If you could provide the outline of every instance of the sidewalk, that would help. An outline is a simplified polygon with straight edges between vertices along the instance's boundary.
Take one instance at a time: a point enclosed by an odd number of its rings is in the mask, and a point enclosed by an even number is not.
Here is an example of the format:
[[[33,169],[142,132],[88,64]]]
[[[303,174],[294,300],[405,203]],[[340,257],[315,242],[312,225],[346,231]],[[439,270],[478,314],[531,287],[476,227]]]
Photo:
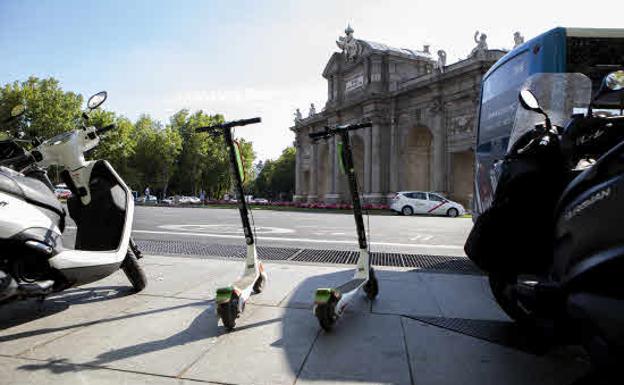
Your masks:
[[[266,265],[270,277],[264,293],[253,297],[233,332],[227,333],[217,321],[213,300],[216,287],[225,285],[237,277],[243,267],[242,261],[146,256],[142,262],[148,274],[148,288],[140,294],[131,295],[126,277],[121,272],[103,281],[48,298],[41,307],[34,301],[11,304],[3,308],[0,317],[0,384],[191,384],[199,382],[227,384],[356,384],[568,384],[587,368],[586,358],[577,349],[570,347],[535,353],[495,304],[484,277],[471,275],[435,274],[405,269],[379,268],[380,295],[372,305],[361,295],[330,334],[321,331],[311,310],[314,288],[340,283],[349,278],[353,270],[341,267],[270,263]]]

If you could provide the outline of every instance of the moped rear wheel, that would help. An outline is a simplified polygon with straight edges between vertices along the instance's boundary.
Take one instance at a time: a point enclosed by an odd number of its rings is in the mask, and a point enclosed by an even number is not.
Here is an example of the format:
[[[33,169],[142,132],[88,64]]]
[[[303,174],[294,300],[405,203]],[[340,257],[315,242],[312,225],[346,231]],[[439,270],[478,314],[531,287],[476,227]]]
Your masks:
[[[122,269],[131,283],[135,291],[136,292],[140,292],[146,287],[147,283],[147,279],[145,274],[136,257],[132,253],[128,252],[121,266]]]

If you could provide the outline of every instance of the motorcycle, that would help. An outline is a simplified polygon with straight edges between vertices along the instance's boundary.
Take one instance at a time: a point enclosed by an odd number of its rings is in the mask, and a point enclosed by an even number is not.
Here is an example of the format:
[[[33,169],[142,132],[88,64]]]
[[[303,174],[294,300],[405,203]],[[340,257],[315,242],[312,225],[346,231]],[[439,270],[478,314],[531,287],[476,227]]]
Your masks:
[[[621,278],[624,273],[624,197],[624,117],[622,113],[624,94],[624,70],[607,74],[593,99],[591,79],[582,74],[537,74],[527,79],[519,94],[519,102],[523,108],[518,108],[504,159],[496,163],[493,173],[498,176],[492,203],[476,221],[465,245],[467,256],[487,273],[492,292],[498,304],[517,323],[532,330],[549,330],[573,343],[580,342],[585,346],[598,373],[613,373],[617,363],[624,362],[624,288]],[[593,113],[595,106],[611,108],[618,105],[619,115],[612,116],[605,112]]]
[[[106,101],[107,92],[101,92],[88,99],[88,111],[83,113],[84,124],[78,129],[60,134],[44,141],[37,139],[32,140],[33,149],[27,151],[16,143],[18,139],[3,141],[0,146],[0,302],[31,297],[43,298],[48,294],[96,281],[108,276],[121,268],[137,292],[145,288],[147,280],[138,260],[142,255],[131,238],[134,204],[132,192],[106,160],[85,160],[84,154],[98,145],[102,134],[115,128],[115,124],[100,128],[87,125],[90,112]],[[62,167],[61,178],[73,194],[67,201],[68,210],[77,227],[74,249],[65,248],[62,241],[66,214],[64,208],[54,195],[52,185],[44,169],[54,165]],[[11,112],[12,118],[18,118],[24,108],[14,108]]]

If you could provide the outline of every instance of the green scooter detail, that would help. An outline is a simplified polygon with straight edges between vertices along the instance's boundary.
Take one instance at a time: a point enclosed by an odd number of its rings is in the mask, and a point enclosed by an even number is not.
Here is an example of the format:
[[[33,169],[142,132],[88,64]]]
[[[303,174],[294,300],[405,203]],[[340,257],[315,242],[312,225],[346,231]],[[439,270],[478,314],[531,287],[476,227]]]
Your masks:
[[[351,280],[335,288],[317,288],[315,295],[314,313],[323,329],[327,332],[331,330],[359,289],[362,288],[370,300],[375,299],[379,291],[379,286],[374,270],[371,265],[358,188],[349,135],[349,131],[373,126],[370,122],[357,124],[337,126],[333,128],[327,127],[322,131],[308,134],[313,141],[331,138],[336,135],[340,136],[339,153],[340,166],[347,174],[358,238],[359,255],[354,276]]]
[[[243,186],[243,167],[238,148],[232,137],[232,128],[261,122],[260,118],[248,119],[228,122],[211,126],[197,128],[195,132],[206,132],[215,137],[222,136],[228,149],[230,164],[236,190],[239,197],[238,206],[244,232],[247,248],[244,273],[241,277],[229,286],[218,288],[216,294],[216,310],[225,328],[229,331],[233,330],[237,319],[244,310],[246,302],[252,294],[261,293],[267,280],[267,275],[262,264],[258,259],[254,235],[249,219],[250,210],[246,201]]]

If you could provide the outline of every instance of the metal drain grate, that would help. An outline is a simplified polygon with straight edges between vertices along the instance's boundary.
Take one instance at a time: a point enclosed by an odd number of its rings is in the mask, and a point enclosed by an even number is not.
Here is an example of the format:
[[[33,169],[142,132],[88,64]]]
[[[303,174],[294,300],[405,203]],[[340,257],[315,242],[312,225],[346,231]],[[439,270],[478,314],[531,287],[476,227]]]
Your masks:
[[[371,263],[374,265],[381,266],[404,267],[404,265],[401,254],[397,253],[375,252],[371,252]]]
[[[291,260],[295,261],[338,264],[355,264],[357,260],[358,255],[355,251],[332,250],[308,249],[303,249],[301,253],[300,253]]]
[[[535,354],[544,354],[550,345],[554,343],[553,336],[549,336],[544,333],[538,333],[535,331],[531,333],[519,327],[514,322],[504,321],[482,320],[455,318],[413,316],[405,315],[405,317],[462,334],[497,344]]]
[[[260,259],[269,260],[287,260],[291,258],[295,253],[299,251],[299,249],[289,248],[267,247],[258,247],[257,249],[258,255]]]
[[[428,270],[445,271],[460,272],[470,274],[482,274],[478,268],[467,258],[459,257],[413,254],[404,254],[402,256],[404,263],[404,267],[413,267]]]
[[[404,254],[388,252],[371,252],[371,263],[376,266],[403,267],[416,268],[425,271],[431,271],[478,275],[483,274],[467,258],[433,255],[411,254]],[[185,241],[137,240],[138,246],[147,254],[175,255],[188,256],[233,258],[242,259],[246,253],[246,245],[228,245]],[[265,247],[261,246],[257,248],[260,260],[292,261],[331,264],[356,264],[358,256],[358,251]]]
[[[213,244],[209,244],[198,242],[169,241],[147,240],[137,240],[137,245],[144,253],[151,254],[183,255],[202,256],[211,256],[233,258],[244,258],[246,253],[246,246]]]

